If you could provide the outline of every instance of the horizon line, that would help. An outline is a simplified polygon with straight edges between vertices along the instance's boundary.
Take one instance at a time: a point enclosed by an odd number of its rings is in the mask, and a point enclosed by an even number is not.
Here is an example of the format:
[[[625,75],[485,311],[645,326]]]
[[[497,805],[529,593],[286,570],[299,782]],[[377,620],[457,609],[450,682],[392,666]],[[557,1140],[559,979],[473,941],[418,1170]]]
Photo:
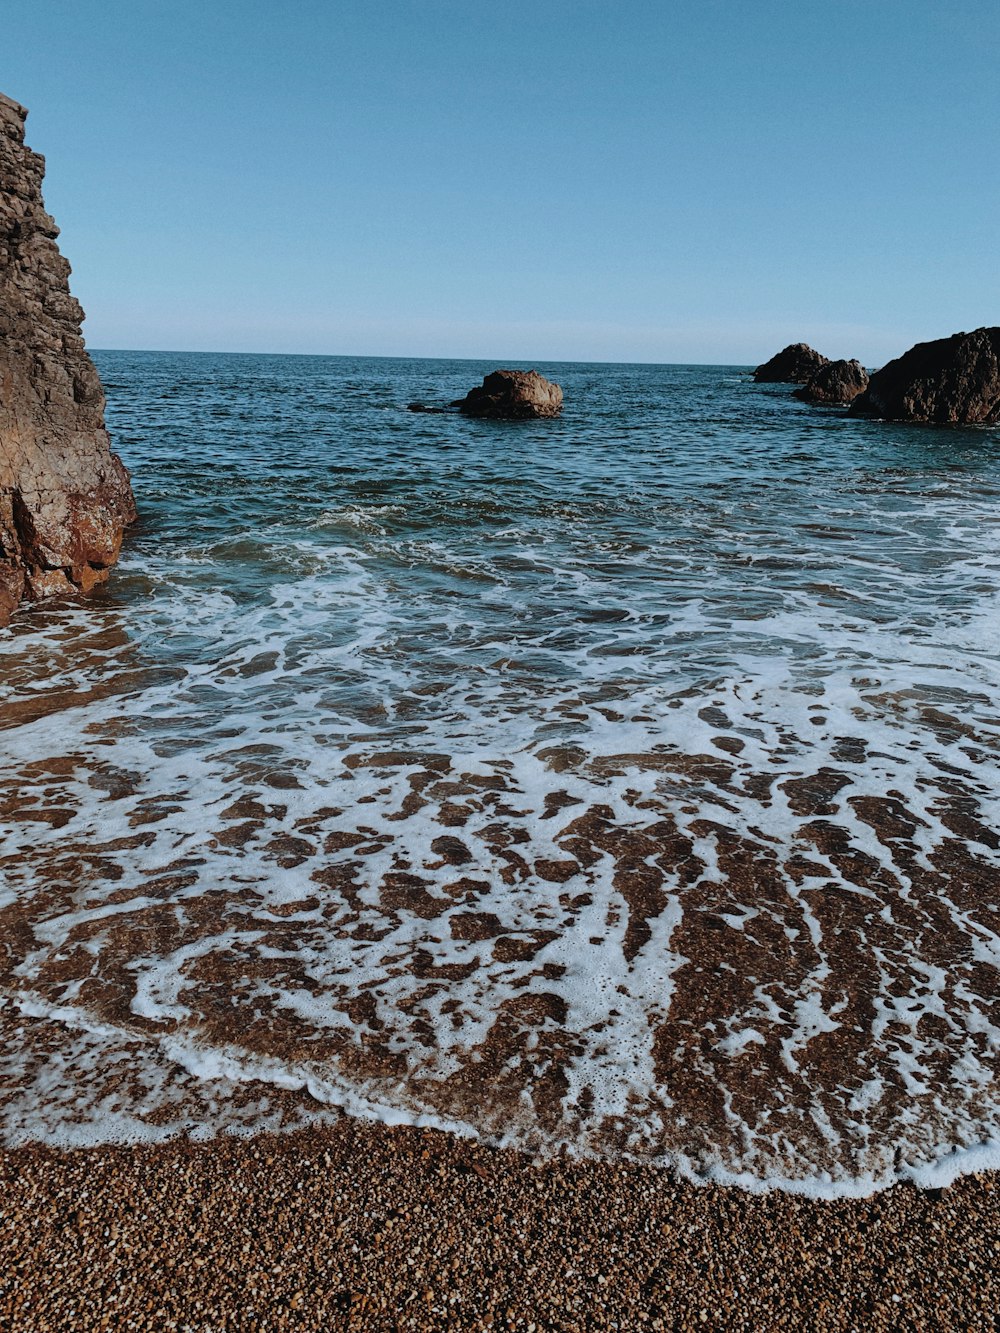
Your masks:
[[[624,366],[633,365],[675,367],[738,369],[755,368],[756,362],[689,362],[667,361],[566,359],[547,357],[514,357],[510,358],[407,354],[342,353],[256,351],[233,349],[163,348],[140,348],[87,346],[88,353],[127,353],[173,355],[290,357],[324,359],[343,359],[409,361],[452,361],[482,364],[488,362],[502,368],[513,367],[515,363],[525,363],[534,360],[536,364],[563,365]]]

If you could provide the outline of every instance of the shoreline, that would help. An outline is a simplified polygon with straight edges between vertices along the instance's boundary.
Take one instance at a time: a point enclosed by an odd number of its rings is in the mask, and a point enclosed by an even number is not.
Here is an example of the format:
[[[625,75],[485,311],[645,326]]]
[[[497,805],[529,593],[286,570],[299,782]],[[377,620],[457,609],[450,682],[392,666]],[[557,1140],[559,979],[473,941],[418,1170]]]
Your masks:
[[[946,1190],[922,1190],[905,1182],[864,1199],[816,1200],[779,1191],[756,1195],[730,1187],[690,1184],[657,1167],[564,1159],[537,1164],[518,1153],[428,1129],[388,1126],[345,1118],[331,1126],[275,1135],[69,1150],[32,1146],[0,1151],[0,1323],[18,1333],[111,1328],[208,1330],[323,1329],[628,1329],[809,1327],[826,1329],[987,1328],[1000,1301],[1000,1193],[991,1174],[966,1175]]]
[[[871,1158],[855,1159],[853,1173],[832,1162],[825,1166],[802,1156],[768,1164],[761,1159],[738,1166],[712,1154],[709,1145],[645,1155],[622,1146],[602,1153],[565,1141],[519,1138],[513,1124],[501,1134],[415,1106],[406,1107],[331,1083],[318,1088],[303,1071],[296,1080],[279,1080],[263,1068],[243,1069],[237,1078],[226,1061],[202,1071],[176,1045],[169,1056],[136,1035],[74,1025],[72,1011],[35,1012],[0,998],[0,1046],[16,1074],[0,1079],[0,1152],[50,1151],[56,1154],[126,1150],[165,1150],[183,1143],[205,1147],[222,1140],[276,1139],[340,1129],[345,1119],[378,1130],[431,1131],[445,1138],[536,1164],[573,1162],[582,1168],[608,1166],[669,1175],[692,1189],[711,1187],[756,1195],[782,1193],[820,1203],[863,1200],[905,1184],[938,1193],[966,1177],[996,1173],[1000,1167],[1000,1143],[993,1118],[984,1122],[963,1147],[952,1138],[920,1153],[899,1145]],[[100,1083],[91,1088],[87,1115],[64,1087],[61,1102],[52,1106],[54,1080],[63,1084],[65,1070],[96,1064],[104,1072]],[[150,1115],[149,1100],[161,1103]]]

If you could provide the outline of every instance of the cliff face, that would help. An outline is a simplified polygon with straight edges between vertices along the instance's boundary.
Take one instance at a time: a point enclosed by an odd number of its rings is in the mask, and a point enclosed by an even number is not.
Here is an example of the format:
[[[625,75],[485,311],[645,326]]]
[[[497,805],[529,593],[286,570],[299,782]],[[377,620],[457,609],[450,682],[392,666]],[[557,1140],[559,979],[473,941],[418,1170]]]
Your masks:
[[[105,578],[118,555],[124,528],[136,515],[128,473],[111,449],[104,425],[104,393],[81,336],[82,309],[68,291],[69,266],[54,243],[59,230],[44,208],[41,191],[45,160],[24,146],[25,109],[0,94],[0,626],[6,623],[20,599],[88,589]]]

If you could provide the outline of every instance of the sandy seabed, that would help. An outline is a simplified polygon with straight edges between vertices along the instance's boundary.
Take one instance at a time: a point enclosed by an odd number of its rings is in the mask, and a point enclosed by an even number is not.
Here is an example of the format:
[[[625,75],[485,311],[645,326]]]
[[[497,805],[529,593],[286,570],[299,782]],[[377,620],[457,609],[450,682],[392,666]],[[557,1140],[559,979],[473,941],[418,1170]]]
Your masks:
[[[749,1329],[938,1330],[993,1329],[1000,1302],[1000,1193],[992,1175],[968,1176],[943,1192],[899,1185],[865,1200],[818,1201],[776,1192],[762,1195],[685,1183],[658,1168],[562,1160],[545,1164],[436,1131],[370,1124],[346,1118],[331,1127],[281,1135],[71,1151],[32,1147],[0,1153],[0,1328],[16,1333],[74,1330],[411,1330]]]

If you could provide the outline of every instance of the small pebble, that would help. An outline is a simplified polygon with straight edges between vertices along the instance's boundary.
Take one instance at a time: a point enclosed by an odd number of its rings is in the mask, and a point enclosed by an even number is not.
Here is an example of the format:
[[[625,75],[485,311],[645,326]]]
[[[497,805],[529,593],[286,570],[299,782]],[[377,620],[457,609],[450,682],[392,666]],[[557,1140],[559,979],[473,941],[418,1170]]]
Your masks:
[[[768,1330],[992,1330],[1000,1299],[997,1253],[1000,1200],[989,1175],[965,1177],[950,1189],[925,1193],[904,1184],[868,1199],[821,1202],[779,1193],[764,1195],[683,1183],[659,1168],[560,1159],[539,1167],[526,1157],[427,1130],[374,1125],[345,1119],[331,1127],[274,1137],[61,1152],[41,1147],[0,1152],[0,1329],[10,1333],[185,1330],[189,1333],[339,1333],[449,1330],[461,1333],[713,1328],[758,1333]]]

